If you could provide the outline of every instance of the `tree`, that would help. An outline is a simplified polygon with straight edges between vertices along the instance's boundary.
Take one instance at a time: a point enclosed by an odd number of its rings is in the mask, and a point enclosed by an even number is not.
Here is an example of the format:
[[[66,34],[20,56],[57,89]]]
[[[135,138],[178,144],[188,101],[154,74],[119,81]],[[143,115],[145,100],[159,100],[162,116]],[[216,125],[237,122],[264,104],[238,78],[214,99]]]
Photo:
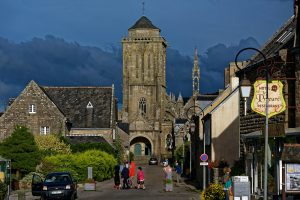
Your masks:
[[[65,144],[64,142],[59,139],[56,135],[36,135],[38,136],[34,136],[35,141],[40,151],[41,151],[46,155],[51,155],[60,153],[61,154],[70,154],[71,152],[70,145]]]
[[[36,166],[40,161],[41,156],[37,146],[34,140],[34,136],[29,131],[26,127],[21,126],[17,126],[11,136],[7,138],[1,143],[0,144],[0,155],[5,158],[10,159],[12,163],[11,164],[12,170],[16,172],[16,174],[17,178],[21,178],[19,176],[19,171],[21,174],[26,174],[32,171],[35,171]]]
[[[115,156],[117,160],[118,163],[123,163],[124,159],[124,149],[122,144],[122,140],[119,134],[116,134],[116,139],[114,143],[115,149]]]

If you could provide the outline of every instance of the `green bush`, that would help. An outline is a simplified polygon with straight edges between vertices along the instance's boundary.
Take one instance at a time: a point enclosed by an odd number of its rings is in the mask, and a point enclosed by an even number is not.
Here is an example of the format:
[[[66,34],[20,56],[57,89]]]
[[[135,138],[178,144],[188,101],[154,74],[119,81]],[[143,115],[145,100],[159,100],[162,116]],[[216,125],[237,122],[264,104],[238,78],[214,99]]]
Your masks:
[[[225,199],[225,193],[223,189],[223,185],[221,184],[211,184],[210,186],[203,191],[202,192],[202,198],[200,199],[205,200],[218,200]]]
[[[175,153],[175,158],[178,162],[182,163],[184,162],[183,158],[187,156],[189,153],[189,142],[185,142],[184,147],[184,153],[183,150],[183,145],[180,146],[176,148]]]
[[[93,178],[97,181],[102,181],[108,179],[112,177],[114,173],[114,167],[117,163],[115,158],[111,155],[105,152],[97,150],[89,150],[84,152],[66,155],[57,155],[45,157],[41,165],[39,166],[38,171],[44,174],[55,171],[68,171],[72,173],[75,178],[79,181],[84,181],[87,177],[87,167],[93,167]]]
[[[38,135],[34,136],[35,141],[39,150],[46,156],[48,155],[61,154],[67,154],[71,153],[70,145],[68,145],[62,141],[61,142],[60,138],[55,135],[51,134],[53,135]]]
[[[106,152],[110,154],[115,154],[115,150],[107,143],[101,142],[90,143],[90,142],[88,143],[82,143],[74,144],[70,144],[70,146],[72,153],[83,152],[87,151],[88,150],[98,150]]]
[[[7,185],[1,181],[0,182],[0,199],[4,199],[7,192]]]

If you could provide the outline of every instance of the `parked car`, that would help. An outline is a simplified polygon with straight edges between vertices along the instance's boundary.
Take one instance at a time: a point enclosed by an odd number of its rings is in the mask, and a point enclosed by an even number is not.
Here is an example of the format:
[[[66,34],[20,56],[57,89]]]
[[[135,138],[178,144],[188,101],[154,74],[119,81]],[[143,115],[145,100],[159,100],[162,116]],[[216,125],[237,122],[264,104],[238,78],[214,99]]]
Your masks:
[[[44,181],[39,175],[35,174],[34,174],[32,178],[32,195],[35,196],[41,196],[41,199],[45,200],[48,199],[64,199],[73,200],[77,198],[77,184],[70,172],[54,172],[52,173],[48,173]]]
[[[152,156],[149,160],[149,165],[158,165],[158,159],[153,157]]]

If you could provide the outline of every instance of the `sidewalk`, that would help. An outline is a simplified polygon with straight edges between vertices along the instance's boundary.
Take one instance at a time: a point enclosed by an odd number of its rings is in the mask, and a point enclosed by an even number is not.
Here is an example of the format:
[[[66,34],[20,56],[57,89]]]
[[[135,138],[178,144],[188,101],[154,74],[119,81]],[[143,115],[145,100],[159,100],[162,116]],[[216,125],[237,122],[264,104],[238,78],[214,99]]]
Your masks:
[[[11,195],[9,196],[9,200],[37,200],[41,198],[37,197],[33,197],[31,193],[31,191],[27,191],[29,190],[25,191],[13,191]]]

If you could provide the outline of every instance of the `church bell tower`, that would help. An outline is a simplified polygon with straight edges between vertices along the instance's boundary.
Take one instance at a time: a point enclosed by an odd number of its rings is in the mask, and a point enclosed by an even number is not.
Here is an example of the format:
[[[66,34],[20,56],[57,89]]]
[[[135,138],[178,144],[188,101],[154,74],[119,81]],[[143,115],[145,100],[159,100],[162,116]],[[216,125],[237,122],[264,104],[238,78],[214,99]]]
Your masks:
[[[195,47],[194,56],[194,65],[192,73],[193,87],[193,95],[201,94],[200,93],[199,88],[200,76],[200,72],[198,60],[197,50]]]
[[[165,115],[166,93],[166,50],[167,44],[165,40],[160,34],[160,29],[153,25],[151,21],[143,15],[132,27],[128,29],[128,37],[122,39],[123,55],[123,98],[122,121],[129,124],[130,146],[130,151],[134,152],[135,155],[161,155],[161,144],[162,125]]]

